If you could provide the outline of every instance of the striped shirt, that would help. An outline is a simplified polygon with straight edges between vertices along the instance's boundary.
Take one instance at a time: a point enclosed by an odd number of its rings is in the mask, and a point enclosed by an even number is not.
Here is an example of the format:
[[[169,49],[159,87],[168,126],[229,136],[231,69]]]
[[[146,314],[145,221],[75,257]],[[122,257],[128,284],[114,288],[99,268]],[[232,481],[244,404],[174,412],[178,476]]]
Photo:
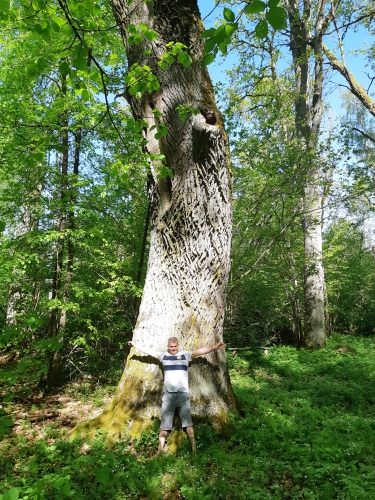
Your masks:
[[[192,351],[183,351],[176,354],[177,355],[172,355],[168,352],[158,353],[159,359],[163,365],[164,369],[164,388],[163,392],[189,392],[188,381],[188,367],[192,357]]]

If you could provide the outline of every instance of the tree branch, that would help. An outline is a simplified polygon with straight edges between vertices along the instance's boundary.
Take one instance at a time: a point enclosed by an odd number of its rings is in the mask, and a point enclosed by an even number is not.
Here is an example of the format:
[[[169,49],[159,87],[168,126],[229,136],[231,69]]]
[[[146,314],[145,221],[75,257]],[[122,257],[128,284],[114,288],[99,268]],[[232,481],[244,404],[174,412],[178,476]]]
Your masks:
[[[329,50],[327,46],[323,43],[322,45],[324,53],[326,56],[332,68],[339,72],[343,76],[347,82],[353,95],[357,97],[364,107],[375,117],[375,102],[371,98],[366,92],[364,88],[358,83],[354,76],[341,61],[339,61],[333,53]]]
[[[364,132],[359,129],[355,127],[351,127],[353,128],[351,129],[356,131],[368,139],[372,142],[375,143],[375,139],[370,136]]]

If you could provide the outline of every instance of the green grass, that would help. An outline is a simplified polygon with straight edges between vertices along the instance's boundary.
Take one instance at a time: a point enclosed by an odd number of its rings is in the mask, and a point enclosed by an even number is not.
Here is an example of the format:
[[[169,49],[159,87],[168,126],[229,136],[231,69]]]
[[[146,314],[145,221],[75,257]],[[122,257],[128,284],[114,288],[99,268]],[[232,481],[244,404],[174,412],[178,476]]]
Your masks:
[[[157,430],[143,436],[138,443],[121,442],[111,449],[105,447],[103,437],[97,439],[85,452],[82,441],[69,442],[54,424],[49,425],[44,438],[37,441],[19,435],[3,440],[0,451],[0,492],[10,491],[2,498],[45,499],[162,499],[183,498],[188,500],[293,499],[362,499],[371,500],[375,498],[375,462],[374,458],[375,424],[375,339],[335,335],[328,340],[326,349],[316,352],[299,351],[290,347],[275,348],[265,357],[261,351],[251,352],[229,360],[232,384],[242,404],[238,414],[232,416],[232,432],[227,440],[220,439],[208,426],[196,426],[198,453],[191,457],[187,441],[179,454],[156,457]],[[333,348],[344,343],[357,351],[356,355],[339,353]],[[104,389],[92,387],[92,399],[100,401]],[[84,399],[88,398],[86,385],[80,393]]]

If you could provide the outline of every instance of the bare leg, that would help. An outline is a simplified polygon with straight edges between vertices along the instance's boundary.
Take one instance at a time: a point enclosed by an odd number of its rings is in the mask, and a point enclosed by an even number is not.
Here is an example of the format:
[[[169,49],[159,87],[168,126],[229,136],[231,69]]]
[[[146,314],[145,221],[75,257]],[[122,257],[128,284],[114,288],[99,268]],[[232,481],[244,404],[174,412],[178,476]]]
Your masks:
[[[192,452],[195,452],[196,450],[196,446],[195,435],[193,426],[188,426],[190,427],[186,427],[186,432],[190,441],[191,445]]]
[[[168,432],[164,430],[160,430],[159,435],[159,442],[158,451],[160,452],[163,450]]]

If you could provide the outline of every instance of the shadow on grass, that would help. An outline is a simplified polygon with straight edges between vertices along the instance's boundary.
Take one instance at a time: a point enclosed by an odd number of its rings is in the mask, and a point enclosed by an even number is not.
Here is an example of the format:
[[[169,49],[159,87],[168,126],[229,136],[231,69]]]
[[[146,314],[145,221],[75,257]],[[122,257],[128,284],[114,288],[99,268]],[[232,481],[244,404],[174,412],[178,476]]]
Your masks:
[[[335,337],[327,342],[328,348],[314,353],[287,347],[281,347],[270,352],[268,356],[250,353],[242,357],[248,366],[248,377],[236,376],[234,366],[232,380],[236,393],[243,403],[243,417],[235,422],[235,432],[232,438],[233,450],[249,455],[252,465],[262,462],[262,472],[273,481],[273,486],[268,483],[267,490],[274,489],[274,498],[338,498],[347,499],[362,498],[366,499],[375,498],[374,450],[375,348],[373,339],[343,338]],[[341,340],[357,350],[357,355],[343,355],[333,349]]]
[[[99,438],[91,446],[81,441],[69,442],[55,430],[37,442],[22,436],[15,437],[2,444],[0,463],[1,492],[13,487],[19,489],[19,498],[50,499],[149,499],[224,500],[273,499],[368,500],[375,498],[374,421],[375,347],[372,339],[335,337],[329,340],[327,349],[314,353],[287,347],[274,348],[267,357],[260,352],[247,354],[230,361],[232,383],[236,394],[242,401],[242,412],[232,416],[233,428],[231,436],[226,440],[220,439],[210,427],[196,425],[198,453],[190,455],[187,441],[179,455],[156,456],[157,430],[145,435],[137,442],[122,441],[109,450]],[[348,344],[358,352],[356,356],[340,354],[333,349],[336,344]]]

